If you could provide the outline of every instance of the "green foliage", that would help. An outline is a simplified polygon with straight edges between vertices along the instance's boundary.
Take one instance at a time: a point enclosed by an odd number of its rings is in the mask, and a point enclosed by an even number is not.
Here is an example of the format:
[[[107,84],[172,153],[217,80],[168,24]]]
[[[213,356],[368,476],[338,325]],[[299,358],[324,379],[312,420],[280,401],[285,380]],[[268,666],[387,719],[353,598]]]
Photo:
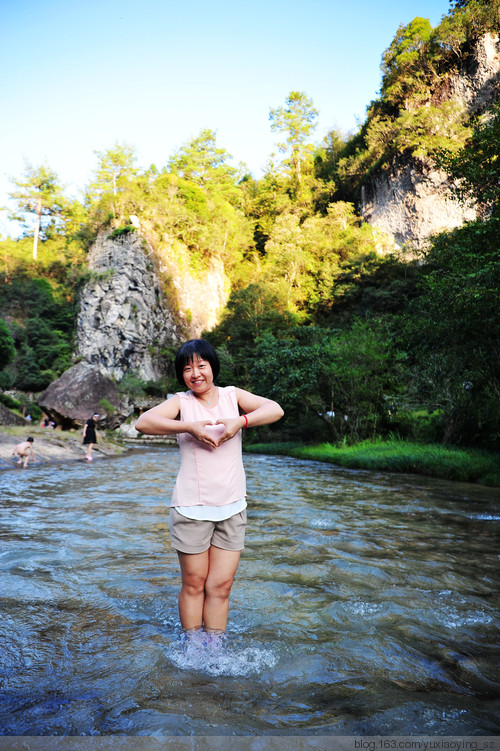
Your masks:
[[[500,447],[500,307],[498,297],[500,285],[500,219],[492,218],[487,222],[476,222],[437,237],[426,259],[426,271],[420,284],[420,295],[414,299],[402,321],[401,331],[404,338],[401,344],[411,355],[409,393],[430,410],[439,409],[443,411],[444,432],[447,442]]]
[[[384,52],[382,60],[382,80],[381,95],[382,101],[391,105],[396,111],[401,108],[407,109],[414,100],[424,95],[429,82],[430,43],[432,36],[432,28],[428,19],[417,17],[406,26],[401,25],[389,48]]]
[[[18,388],[30,391],[40,391],[72,365],[73,305],[63,295],[59,295],[48,279],[31,278],[19,276],[9,279],[0,277],[0,312],[13,321],[11,334],[15,345],[15,356],[8,367],[8,375],[3,380],[3,387],[8,388],[14,385]]]
[[[126,187],[128,181],[136,175],[137,171],[135,167],[136,157],[134,148],[129,145],[116,143],[113,147],[101,152],[97,151],[95,153],[98,158],[98,166],[94,173],[94,178],[87,189],[88,199],[94,198],[105,194],[111,192],[114,197],[118,192]]]
[[[22,222],[27,230],[34,232],[33,257],[36,261],[39,234],[45,232],[45,237],[49,237],[60,222],[67,203],[64,199],[57,175],[46,165],[35,167],[26,162],[24,179],[18,180],[12,180],[17,189],[8,195],[17,203],[17,210],[10,218]]]
[[[14,410],[21,410],[21,404],[18,400],[7,394],[0,393],[0,402],[10,409]]]
[[[435,31],[435,36],[444,56],[459,60],[467,56],[471,50],[473,43],[482,35],[488,32],[498,33],[500,25],[500,0],[459,0],[452,3],[453,7],[451,13],[444,17]]]
[[[500,472],[498,468],[498,455],[484,452],[445,447],[436,444],[424,445],[393,439],[386,441],[363,441],[355,445],[340,445],[323,444],[311,446],[302,446],[291,443],[271,444],[248,446],[246,450],[253,453],[267,453],[292,456],[299,458],[332,463],[354,469],[358,468],[379,471],[414,473],[465,482],[476,482],[489,486],[500,486]]]
[[[362,224],[352,205],[340,201],[329,205],[325,214],[316,214],[301,222],[296,214],[285,212],[277,217],[265,248],[266,254],[265,260],[260,264],[262,280],[278,299],[282,300],[282,306],[306,322],[321,309],[329,305],[338,282],[348,269],[378,257],[378,253],[384,249],[384,239],[368,225]]]
[[[295,327],[279,338],[269,331],[265,332],[258,340],[252,372],[252,381],[264,395],[281,403],[286,411],[296,420],[311,408],[317,412],[323,407],[318,387],[328,346],[329,332],[309,327]]]
[[[370,104],[366,121],[357,133],[336,156],[336,164],[330,172],[330,179],[336,186],[335,198],[351,199],[358,196],[361,185],[377,170],[395,157],[406,153],[423,160],[435,160],[443,149],[452,154],[462,148],[471,134],[470,116],[451,99],[448,90],[449,75],[455,73],[471,52],[475,41],[488,30],[497,33],[500,26],[500,0],[489,2],[472,1],[446,15],[434,30],[427,19],[418,17],[406,25],[400,26],[391,44],[383,54],[382,67],[382,83],[380,96]]]
[[[302,164],[307,153],[312,153],[313,149],[306,141],[317,125],[316,120],[319,112],[314,108],[312,100],[303,92],[291,91],[286,99],[285,106],[270,110],[269,117],[272,131],[277,131],[286,135],[285,140],[277,145],[281,152],[290,154],[289,165],[297,184],[301,184],[302,176]]]
[[[237,170],[225,163],[229,156],[225,150],[216,148],[215,135],[210,131],[203,131],[199,138],[188,144],[170,161],[170,172],[151,169],[141,174],[129,174],[118,181],[116,193],[102,191],[97,194],[88,193],[90,224],[94,232],[104,225],[110,225],[112,235],[116,236],[116,230],[128,231],[130,216],[135,215],[140,218],[140,231],[147,237],[162,259],[162,265],[185,268],[197,274],[203,274],[214,260],[222,261],[230,273],[239,263],[251,244],[252,226],[241,209],[242,192],[236,183]],[[175,300],[175,289],[170,285],[167,293]]]
[[[206,336],[217,349],[224,348],[232,363],[232,375],[242,387],[251,387],[250,368],[252,367],[257,339],[267,331],[279,335],[286,331],[296,323],[296,317],[288,311],[278,296],[264,284],[253,282],[243,288],[234,290],[231,295],[219,325],[211,332],[207,332]]]
[[[185,183],[192,183],[202,188],[204,187],[214,190],[220,194],[233,205],[239,206],[241,197],[236,185],[238,177],[238,170],[227,163],[232,157],[225,149],[217,147],[215,132],[205,128],[197,137],[187,144],[175,155],[169,161],[169,168],[172,173],[184,178]]]
[[[4,320],[0,317],[0,371],[13,360],[15,355],[15,347],[13,338],[9,328]]]
[[[53,379],[43,374],[37,361],[35,352],[28,344],[23,344],[16,359],[15,368],[16,366],[16,386],[22,390],[35,392],[43,390]]]
[[[490,112],[478,123],[466,145],[456,153],[443,151],[438,154],[438,163],[457,181],[451,186],[460,200],[471,200],[478,204],[483,204],[498,211],[499,200],[500,170],[500,104],[496,103]]]
[[[104,398],[102,398],[99,402],[99,406],[103,412],[107,414],[108,415],[112,415],[116,412],[116,408],[108,399]]]
[[[119,237],[125,236],[137,230],[133,225],[124,225],[126,226],[119,227],[115,229],[108,235],[108,239],[115,239]]]
[[[293,203],[289,194],[287,178],[278,172],[271,162],[266,172],[261,180],[256,181],[249,176],[245,177],[240,185],[243,195],[243,204],[246,216],[252,221],[255,246],[261,255],[265,255],[265,245],[270,236],[277,217],[284,213],[292,211]]]
[[[381,325],[356,320],[350,330],[334,331],[313,327],[297,327],[279,339],[268,332],[259,339],[252,371],[252,381],[255,389],[276,400],[284,407],[288,423],[300,425],[301,420],[310,413],[321,419],[328,428],[331,436],[339,440],[346,436],[355,439],[378,434],[389,418],[385,394],[395,388],[394,355],[387,333]]]
[[[133,399],[142,398],[145,394],[145,381],[135,374],[129,372],[123,377],[118,386],[119,391]]]

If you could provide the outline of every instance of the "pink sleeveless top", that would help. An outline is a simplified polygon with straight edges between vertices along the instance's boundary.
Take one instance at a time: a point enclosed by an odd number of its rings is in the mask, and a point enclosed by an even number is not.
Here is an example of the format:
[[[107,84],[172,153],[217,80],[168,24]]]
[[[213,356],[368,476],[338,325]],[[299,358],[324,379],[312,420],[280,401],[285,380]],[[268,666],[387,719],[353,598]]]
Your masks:
[[[246,494],[246,482],[242,459],[242,435],[240,430],[233,438],[214,448],[196,440],[189,433],[180,433],[177,437],[181,454],[181,464],[172,498],[172,506],[192,506],[197,505],[222,506],[243,499]],[[219,399],[218,404],[213,408],[209,408],[196,399],[191,391],[178,393],[180,400],[180,420],[189,422],[203,420],[215,421],[220,418],[230,418],[240,416],[234,385],[225,388],[218,387]],[[215,433],[224,431],[222,427],[207,428]]]

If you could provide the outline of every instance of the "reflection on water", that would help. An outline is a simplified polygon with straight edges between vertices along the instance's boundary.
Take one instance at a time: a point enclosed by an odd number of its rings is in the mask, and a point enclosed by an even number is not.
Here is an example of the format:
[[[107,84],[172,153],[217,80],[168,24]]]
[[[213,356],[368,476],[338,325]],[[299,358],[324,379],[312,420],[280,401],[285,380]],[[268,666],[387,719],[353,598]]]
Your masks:
[[[497,567],[500,512],[500,491],[421,478],[338,469],[327,464],[264,456],[245,456],[249,495],[249,523],[246,546],[232,594],[229,629],[225,641],[185,640],[179,627],[176,600],[180,582],[176,556],[169,543],[167,508],[178,465],[177,449],[148,447],[117,459],[4,472],[0,476],[0,569],[2,617],[0,623],[0,726],[2,735],[273,735],[328,734],[351,735],[488,735],[499,733],[497,658]]]

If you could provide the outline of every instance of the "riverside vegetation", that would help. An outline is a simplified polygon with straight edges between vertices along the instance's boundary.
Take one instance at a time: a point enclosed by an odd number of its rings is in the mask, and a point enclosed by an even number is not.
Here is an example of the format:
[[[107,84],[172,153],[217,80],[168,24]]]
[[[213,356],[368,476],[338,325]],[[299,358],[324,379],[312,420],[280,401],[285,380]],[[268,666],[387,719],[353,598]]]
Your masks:
[[[255,432],[258,441],[301,444],[330,444],[312,452],[317,459],[355,461],[368,467],[367,441],[386,457],[412,454],[412,459],[377,465],[391,469],[449,473],[444,446],[460,449],[455,477],[499,484],[494,466],[500,447],[500,232],[499,183],[500,105],[474,118],[441,95],[451,74],[464,65],[482,34],[499,32],[500,0],[457,0],[436,29],[421,17],[400,28],[383,57],[381,95],[368,106],[366,121],[354,135],[332,130],[320,144],[311,141],[318,114],[305,92],[290,92],[284,105],[270,110],[271,129],[284,137],[278,147],[283,159],[273,155],[261,180],[254,179],[243,165],[236,166],[208,129],[173,155],[164,167],[138,168],[133,147],[118,144],[97,154],[97,165],[82,200],[69,199],[49,166],[28,167],[12,193],[27,231],[22,238],[0,240],[0,389],[39,392],[72,364],[74,327],[79,290],[88,277],[86,253],[100,231],[119,236],[134,231],[133,218],[153,248],[165,249],[201,276],[214,259],[222,263],[231,293],[218,325],[205,334],[222,356],[221,384],[235,382],[281,402],[287,417],[277,426]],[[455,182],[456,199],[477,206],[479,219],[434,237],[426,250],[400,249],[362,220],[355,210],[362,186],[377,169],[397,156],[417,157],[445,169]],[[165,376],[161,382],[144,383],[132,372],[120,384],[131,396],[169,391],[173,383],[168,363],[172,353],[164,350]],[[165,275],[164,293],[175,313],[175,284]]]

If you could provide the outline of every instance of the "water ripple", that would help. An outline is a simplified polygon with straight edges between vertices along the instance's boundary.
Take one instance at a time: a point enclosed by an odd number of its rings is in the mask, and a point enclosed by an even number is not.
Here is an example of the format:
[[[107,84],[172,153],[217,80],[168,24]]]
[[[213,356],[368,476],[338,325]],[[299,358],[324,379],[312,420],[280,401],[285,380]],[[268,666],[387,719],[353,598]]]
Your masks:
[[[250,511],[247,540],[232,595],[228,637],[222,644],[182,640],[176,602],[180,581],[177,558],[169,543],[168,505],[180,458],[176,448],[146,447],[119,459],[34,468],[30,472],[0,472],[0,599],[0,725],[5,735],[150,735],[229,734],[497,734],[500,687],[495,668],[498,657],[498,546],[500,534],[500,491],[407,476],[349,470],[283,457],[246,456]]]

